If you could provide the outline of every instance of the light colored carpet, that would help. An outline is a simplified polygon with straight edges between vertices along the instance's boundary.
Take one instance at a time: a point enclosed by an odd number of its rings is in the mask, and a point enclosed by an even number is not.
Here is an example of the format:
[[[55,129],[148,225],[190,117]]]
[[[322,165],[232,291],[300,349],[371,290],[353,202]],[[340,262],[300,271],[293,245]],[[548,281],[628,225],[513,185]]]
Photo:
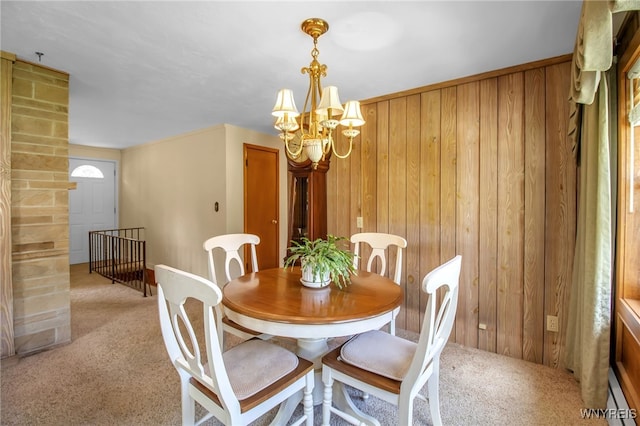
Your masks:
[[[2,360],[0,422],[4,425],[180,425],[180,404],[178,375],[168,359],[159,328],[156,296],[143,298],[141,293],[93,274],[89,275],[87,264],[71,266],[71,307],[72,343],[26,357],[14,357]],[[563,371],[450,343],[444,350],[441,358],[440,391],[442,419],[445,425],[559,425],[606,424],[605,420],[583,420],[580,415],[582,404],[578,383]],[[378,418],[383,425],[395,425],[396,407],[372,397],[365,403],[354,390],[355,405]],[[431,425],[428,406],[418,399],[415,404],[414,424]],[[321,424],[321,411],[319,405],[315,411],[317,425]],[[344,425],[341,420],[334,418],[331,425]],[[268,415],[255,425],[267,424]],[[282,340],[283,345],[290,346],[292,341]]]

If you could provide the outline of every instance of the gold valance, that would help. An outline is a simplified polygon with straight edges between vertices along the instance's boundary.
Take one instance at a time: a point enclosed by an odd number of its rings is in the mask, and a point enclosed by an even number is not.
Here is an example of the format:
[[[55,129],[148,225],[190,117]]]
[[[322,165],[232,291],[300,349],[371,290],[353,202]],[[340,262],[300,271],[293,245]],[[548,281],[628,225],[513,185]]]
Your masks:
[[[576,103],[591,104],[600,80],[600,73],[609,69],[612,65],[613,53],[613,33],[612,14],[614,13],[632,10],[640,10],[640,0],[625,0],[593,1],[583,0],[581,16],[579,23],[572,63],[572,79],[570,99]]]
[[[571,78],[571,84],[569,98],[571,102],[568,134],[571,140],[572,146],[575,150],[578,138],[580,119],[580,104],[592,104],[600,81],[601,73],[611,68],[613,60],[613,24],[612,17],[613,13],[635,10],[640,10],[640,0],[583,0],[581,15],[578,27],[572,61]]]

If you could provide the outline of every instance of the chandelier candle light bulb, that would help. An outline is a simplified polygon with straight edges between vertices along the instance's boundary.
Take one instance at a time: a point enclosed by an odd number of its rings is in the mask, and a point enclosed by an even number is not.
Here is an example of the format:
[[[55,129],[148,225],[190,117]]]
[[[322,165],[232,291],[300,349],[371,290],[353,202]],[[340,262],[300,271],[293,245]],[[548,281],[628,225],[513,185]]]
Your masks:
[[[276,102],[271,114],[276,118],[274,127],[281,132],[279,136],[284,141],[287,155],[294,160],[300,157],[304,149],[314,168],[331,152],[339,158],[347,158],[352,151],[353,139],[361,133],[357,128],[365,124],[358,101],[348,101],[344,107],[340,101],[337,86],[328,86],[322,89],[321,78],[326,76],[327,66],[319,63],[317,59],[319,52],[317,48],[318,38],[329,30],[328,22],[318,18],[311,18],[304,21],[301,26],[301,30],[313,38],[314,47],[311,52],[312,60],[309,67],[302,67],[302,73],[309,75],[310,82],[302,113],[297,110],[292,90],[288,89],[282,89],[278,92]],[[339,125],[346,128],[341,132],[349,141],[348,151],[342,155],[337,152],[332,133]],[[296,148],[291,149],[291,145],[295,143]]]

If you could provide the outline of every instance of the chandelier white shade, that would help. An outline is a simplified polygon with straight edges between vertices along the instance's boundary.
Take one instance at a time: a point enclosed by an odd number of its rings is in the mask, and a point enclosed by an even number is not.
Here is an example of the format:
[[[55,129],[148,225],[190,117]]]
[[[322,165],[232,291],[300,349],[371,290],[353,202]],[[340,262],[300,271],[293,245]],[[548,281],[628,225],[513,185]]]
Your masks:
[[[273,109],[272,115],[279,118],[290,117],[294,118],[299,116],[295,103],[292,90],[288,89],[281,89],[278,93],[276,103]]]
[[[356,128],[365,124],[358,101],[349,101],[343,106],[340,100],[337,86],[321,87],[321,78],[326,76],[326,65],[319,63],[317,59],[319,52],[317,48],[318,38],[328,30],[329,26],[324,20],[317,18],[311,18],[304,21],[301,26],[302,30],[313,38],[314,47],[311,52],[312,60],[309,67],[302,67],[302,74],[309,74],[309,85],[302,113],[297,110],[293,93],[290,89],[282,89],[278,92],[276,102],[271,113],[275,118],[274,127],[281,132],[280,136],[284,141],[286,150],[289,158],[298,159],[304,149],[314,168],[330,152],[340,158],[345,158],[350,155],[353,145],[353,139],[361,132]],[[341,132],[348,138],[349,146],[345,154],[338,153],[332,131],[339,126],[345,127]]]

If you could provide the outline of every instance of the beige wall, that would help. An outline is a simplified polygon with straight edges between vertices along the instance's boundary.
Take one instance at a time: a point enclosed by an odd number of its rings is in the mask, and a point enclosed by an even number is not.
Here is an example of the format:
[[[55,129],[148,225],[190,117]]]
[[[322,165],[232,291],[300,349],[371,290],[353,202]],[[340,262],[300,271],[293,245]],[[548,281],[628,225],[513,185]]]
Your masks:
[[[69,144],[69,157],[93,158],[98,159],[111,160],[115,161],[119,163],[121,159],[121,150],[117,149],[102,148],[92,147],[75,144]]]
[[[149,267],[163,263],[204,276],[208,275],[206,256],[201,246],[206,238],[225,233],[243,232],[243,143],[247,143],[280,148],[279,138],[228,125],[218,125],[123,150],[121,158],[120,227],[145,227],[145,237],[147,241],[147,262]],[[281,246],[286,248],[286,198],[281,196]],[[281,194],[286,194],[286,164],[280,155]],[[219,202],[219,212],[214,211],[214,202]]]

